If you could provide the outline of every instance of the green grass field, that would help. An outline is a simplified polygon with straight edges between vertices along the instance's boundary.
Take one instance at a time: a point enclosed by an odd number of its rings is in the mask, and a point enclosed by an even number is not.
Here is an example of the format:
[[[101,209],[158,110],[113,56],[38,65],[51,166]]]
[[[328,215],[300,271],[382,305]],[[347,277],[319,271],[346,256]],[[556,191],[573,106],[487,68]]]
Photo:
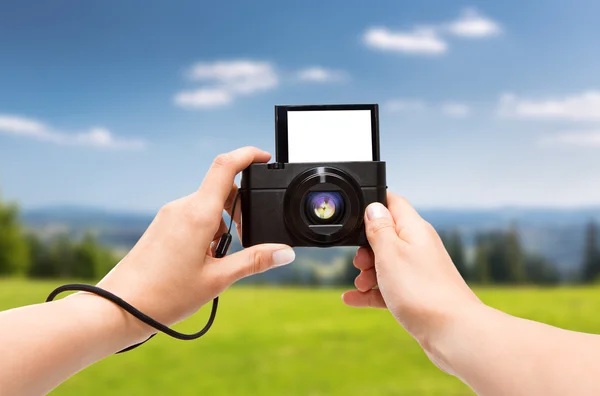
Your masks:
[[[385,311],[352,309],[343,305],[340,299],[341,290],[316,290],[238,287],[223,294],[217,319],[211,331],[204,337],[195,341],[179,341],[160,335],[138,349],[121,355],[113,356],[74,376],[55,391],[53,395],[355,395],[472,395],[471,391],[454,378],[443,373],[431,364],[417,345]],[[516,315],[575,330],[600,333],[600,290],[591,288],[528,289],[480,289],[476,292],[488,304]],[[47,294],[59,283],[0,280],[0,310],[43,301]],[[205,309],[178,327],[181,331],[197,331],[206,321],[207,313]]]

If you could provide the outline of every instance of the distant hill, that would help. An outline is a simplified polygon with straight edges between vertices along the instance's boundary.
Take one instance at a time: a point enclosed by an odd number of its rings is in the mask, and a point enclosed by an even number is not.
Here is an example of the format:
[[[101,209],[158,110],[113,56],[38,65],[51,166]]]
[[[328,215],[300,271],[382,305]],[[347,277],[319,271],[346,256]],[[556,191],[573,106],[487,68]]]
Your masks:
[[[583,235],[585,224],[591,220],[600,221],[600,207],[593,207],[566,209],[544,208],[453,209],[424,209],[419,212],[440,231],[458,229],[463,234],[468,248],[472,247],[475,233],[483,230],[504,229],[513,224],[518,227],[525,248],[531,251],[540,253],[555,262],[563,274],[568,276],[577,270],[580,264],[583,247]],[[155,214],[105,210],[94,208],[71,206],[55,206],[24,211],[21,218],[29,228],[43,235],[66,231],[74,235],[79,235],[86,231],[93,231],[102,243],[121,249],[129,249],[136,243],[153,219]],[[320,265],[327,265],[343,256],[351,255],[355,248],[334,248],[330,249],[312,248],[297,249],[298,261]],[[285,271],[277,270],[263,276],[265,281],[276,281],[277,277],[285,275]],[[239,241],[235,237],[231,251],[237,251],[241,248]]]
[[[420,211],[421,216],[432,223],[437,228],[445,228],[458,227],[462,229],[492,229],[500,227],[506,227],[514,223],[519,226],[538,227],[565,227],[575,225],[584,224],[591,220],[600,221],[600,206],[595,207],[569,208],[542,208],[510,207],[490,209],[425,209]]]
[[[26,210],[22,214],[22,220],[30,229],[44,236],[59,232],[68,232],[73,235],[79,235],[87,231],[93,232],[102,243],[122,249],[129,249],[137,242],[154,217],[152,214],[108,210],[90,207],[70,206],[52,206],[48,207]]]
[[[118,211],[91,207],[62,205],[60,206],[52,206],[27,210],[22,213],[22,218],[27,224],[35,226],[44,226],[55,223],[67,224],[72,227],[77,228],[84,228],[89,226],[107,228],[138,227],[147,227],[155,215],[146,213],[139,213],[128,211]]]

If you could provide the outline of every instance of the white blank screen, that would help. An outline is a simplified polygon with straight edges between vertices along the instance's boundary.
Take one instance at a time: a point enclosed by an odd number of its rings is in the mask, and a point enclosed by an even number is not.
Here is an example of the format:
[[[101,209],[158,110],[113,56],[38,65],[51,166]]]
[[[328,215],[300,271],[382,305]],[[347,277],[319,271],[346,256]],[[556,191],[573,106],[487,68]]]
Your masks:
[[[288,162],[335,162],[358,161],[373,161],[372,145],[371,110],[322,110],[320,111],[288,111],[287,115],[288,125]]]

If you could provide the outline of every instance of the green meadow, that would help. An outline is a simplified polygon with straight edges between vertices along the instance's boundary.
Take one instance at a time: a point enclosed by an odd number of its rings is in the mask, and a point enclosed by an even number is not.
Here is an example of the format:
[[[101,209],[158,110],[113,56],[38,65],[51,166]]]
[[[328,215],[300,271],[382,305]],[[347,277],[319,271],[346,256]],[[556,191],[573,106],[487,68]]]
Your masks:
[[[77,374],[54,391],[52,395],[364,395],[473,395],[470,390],[454,378],[443,373],[430,363],[418,346],[386,311],[354,309],[344,306],[339,298],[343,290],[240,287],[234,287],[223,294],[215,324],[207,336],[195,341],[177,341],[161,334],[137,350],[111,357]],[[574,330],[600,333],[600,290],[591,287],[546,289],[526,288],[503,288],[476,289],[478,295],[489,304],[512,314]],[[0,280],[0,310],[42,302],[50,291],[61,282],[35,282],[23,280]],[[194,332],[203,327],[207,317],[207,307],[177,327],[180,331]]]

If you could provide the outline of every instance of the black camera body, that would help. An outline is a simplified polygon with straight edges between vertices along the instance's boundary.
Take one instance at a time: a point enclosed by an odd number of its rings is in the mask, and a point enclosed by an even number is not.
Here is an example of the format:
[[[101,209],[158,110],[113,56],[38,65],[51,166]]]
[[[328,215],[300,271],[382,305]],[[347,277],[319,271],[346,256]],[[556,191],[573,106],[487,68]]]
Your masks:
[[[364,212],[367,205],[378,201],[386,206],[386,164],[380,160],[378,104],[329,105],[275,106],[276,158],[275,163],[263,164],[252,164],[242,172],[240,191],[242,219],[242,247],[248,247],[263,243],[280,243],[298,247],[368,246],[364,224]]]
[[[242,246],[247,247],[262,243],[281,243],[296,247],[363,246],[368,245],[364,227],[364,211],[367,205],[374,202],[386,203],[386,171],[385,162],[377,161],[359,162],[305,163],[284,163],[254,164],[245,169],[242,174],[240,193],[242,213]]]

